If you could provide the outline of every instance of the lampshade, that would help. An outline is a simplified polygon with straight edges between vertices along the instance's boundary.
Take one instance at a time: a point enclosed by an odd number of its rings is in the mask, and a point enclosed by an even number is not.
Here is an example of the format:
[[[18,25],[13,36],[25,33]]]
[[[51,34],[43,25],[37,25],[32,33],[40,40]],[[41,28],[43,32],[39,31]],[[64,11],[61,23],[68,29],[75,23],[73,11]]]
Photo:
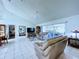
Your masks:
[[[79,30],[73,30],[75,31],[71,31],[74,33],[79,33]]]

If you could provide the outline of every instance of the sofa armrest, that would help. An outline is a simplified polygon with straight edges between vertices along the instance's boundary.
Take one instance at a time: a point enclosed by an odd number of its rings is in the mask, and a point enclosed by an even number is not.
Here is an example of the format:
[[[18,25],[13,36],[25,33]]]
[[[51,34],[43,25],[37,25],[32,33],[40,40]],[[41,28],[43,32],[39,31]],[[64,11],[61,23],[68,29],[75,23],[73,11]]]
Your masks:
[[[43,53],[43,56],[46,56],[44,57],[48,56],[55,47],[55,45],[51,45],[53,46],[49,46]]]
[[[47,57],[51,51],[55,47],[55,45],[48,46],[46,49],[45,49],[45,46],[47,45],[47,43],[46,44],[44,44],[44,46],[39,46],[39,45],[35,44],[35,48],[40,51],[39,51],[44,57]],[[52,48],[53,47],[53,48]],[[52,49],[51,48],[52,48]],[[45,50],[44,50],[45,49]]]
[[[43,41],[41,42],[35,42],[35,45],[39,46],[37,47],[39,48],[43,51],[47,48],[48,44],[48,42]]]
[[[51,47],[50,45],[44,52],[43,50],[43,56],[45,56],[45,57],[49,55]]]

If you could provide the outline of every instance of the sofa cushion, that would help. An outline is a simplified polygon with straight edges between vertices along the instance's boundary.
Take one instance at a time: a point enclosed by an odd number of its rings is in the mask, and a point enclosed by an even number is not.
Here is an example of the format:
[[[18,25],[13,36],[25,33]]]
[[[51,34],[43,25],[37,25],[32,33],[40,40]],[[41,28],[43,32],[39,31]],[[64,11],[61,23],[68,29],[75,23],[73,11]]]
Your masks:
[[[35,41],[35,43],[43,52],[48,43],[46,42],[48,41],[44,41],[38,40],[39,41]]]
[[[56,43],[66,38],[66,36],[62,36],[64,37],[60,37],[48,40],[48,46],[52,46],[51,45]]]
[[[66,38],[66,36],[62,37],[59,37],[51,39],[46,42],[42,42],[44,43],[41,42],[38,42],[36,43],[42,51],[44,51],[50,46]]]
[[[47,44],[46,42],[44,47],[43,45],[43,50],[45,50],[50,46],[60,41],[65,39],[67,37],[65,36],[62,37],[54,38],[47,41]]]
[[[40,49],[43,51],[47,48],[48,44],[48,42],[46,42],[41,45],[43,46],[40,46]]]

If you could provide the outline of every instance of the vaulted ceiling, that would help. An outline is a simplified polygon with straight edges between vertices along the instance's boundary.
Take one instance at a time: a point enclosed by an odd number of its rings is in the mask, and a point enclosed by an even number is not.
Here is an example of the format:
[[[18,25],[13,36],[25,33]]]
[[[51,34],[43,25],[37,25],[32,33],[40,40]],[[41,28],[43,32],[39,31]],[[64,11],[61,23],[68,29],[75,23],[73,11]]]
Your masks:
[[[2,0],[3,4],[7,10],[11,12],[11,13],[15,13],[14,14],[27,20],[28,21],[32,22],[32,23],[36,24],[45,22],[57,19],[71,16],[79,14],[79,0]]]

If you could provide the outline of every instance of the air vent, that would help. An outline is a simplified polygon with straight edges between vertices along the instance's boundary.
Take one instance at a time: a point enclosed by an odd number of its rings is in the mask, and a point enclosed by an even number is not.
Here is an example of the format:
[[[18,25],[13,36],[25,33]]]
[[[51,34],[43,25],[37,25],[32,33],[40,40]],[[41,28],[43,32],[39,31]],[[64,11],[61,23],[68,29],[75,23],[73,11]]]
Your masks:
[[[10,2],[11,2],[11,0],[7,0]]]
[[[22,0],[21,0],[22,2],[24,1]]]

